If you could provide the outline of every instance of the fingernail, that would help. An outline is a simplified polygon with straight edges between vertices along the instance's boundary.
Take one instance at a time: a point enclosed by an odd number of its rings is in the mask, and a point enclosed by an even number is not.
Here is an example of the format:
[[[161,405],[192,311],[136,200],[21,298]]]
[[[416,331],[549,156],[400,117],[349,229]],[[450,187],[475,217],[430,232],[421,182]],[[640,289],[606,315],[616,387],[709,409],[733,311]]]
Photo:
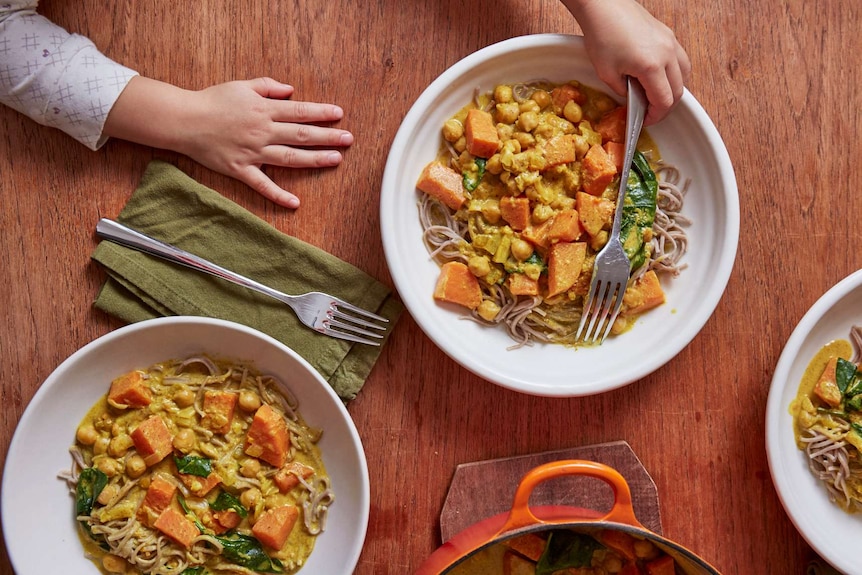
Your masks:
[[[342,158],[341,154],[337,152],[332,152],[327,155],[327,159],[330,164],[333,165],[340,163]]]
[[[342,108],[338,106],[334,106],[333,113],[333,114],[337,120],[343,117],[343,113],[344,113]]]
[[[350,133],[345,133],[340,136],[339,145],[344,146],[348,146],[352,144],[354,140],[354,136]]]

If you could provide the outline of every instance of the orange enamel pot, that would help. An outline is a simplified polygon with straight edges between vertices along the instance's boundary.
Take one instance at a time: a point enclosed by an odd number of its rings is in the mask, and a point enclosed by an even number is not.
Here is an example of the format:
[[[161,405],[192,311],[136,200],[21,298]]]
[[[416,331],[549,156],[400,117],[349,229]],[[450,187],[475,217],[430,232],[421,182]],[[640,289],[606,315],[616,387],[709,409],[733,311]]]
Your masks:
[[[645,528],[635,517],[630,488],[622,475],[612,468],[596,462],[581,460],[564,460],[544,464],[529,471],[521,480],[516,490],[512,507],[509,511],[478,522],[455,535],[434,552],[419,568],[415,575],[459,575],[463,570],[463,564],[480,552],[515,537],[529,533],[538,533],[554,529],[567,529],[586,534],[594,534],[603,530],[619,530],[641,539],[649,540],[675,560],[678,574],[693,575],[720,575],[718,571],[690,550]],[[612,488],[614,499],[611,509],[605,514],[574,507],[560,506],[530,507],[529,499],[536,486],[545,481],[567,475],[586,476],[602,480]],[[483,575],[503,575],[501,564],[498,572],[483,570]]]

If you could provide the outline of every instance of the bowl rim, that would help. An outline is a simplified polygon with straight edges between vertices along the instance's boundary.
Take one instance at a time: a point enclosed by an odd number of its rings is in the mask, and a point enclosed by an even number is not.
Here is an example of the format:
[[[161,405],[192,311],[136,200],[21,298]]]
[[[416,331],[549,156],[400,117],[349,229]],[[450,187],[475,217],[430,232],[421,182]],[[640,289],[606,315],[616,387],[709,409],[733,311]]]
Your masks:
[[[678,107],[687,109],[715,153],[714,159],[722,180],[722,197],[727,215],[718,245],[722,258],[714,264],[714,281],[704,289],[700,298],[703,303],[693,310],[680,330],[674,336],[674,345],[668,346],[644,359],[633,370],[620,366],[619,370],[596,378],[588,385],[579,384],[576,388],[564,385],[551,386],[514,377],[488,366],[476,365],[465,350],[452,350],[446,343],[447,332],[432,320],[419,313],[412,314],[423,332],[442,350],[464,368],[487,381],[518,392],[547,397],[569,397],[590,395],[620,388],[648,375],[672,359],[692,341],[715,311],[727,285],[735,262],[738,245],[740,223],[738,189],[734,170],[729,155],[717,129],[703,108],[686,88]],[[433,102],[450,90],[450,86],[468,70],[485,61],[497,57],[513,48],[528,50],[547,48],[584,50],[583,37],[550,33],[513,37],[487,46],[466,56],[442,72],[420,95],[405,116],[392,142],[391,150],[401,150],[406,148],[420,119]],[[431,294],[415,294],[408,283],[409,272],[396,253],[397,240],[393,226],[384,225],[391,220],[388,213],[391,209],[387,199],[397,186],[399,163],[394,162],[391,151],[382,178],[380,218],[384,251],[393,281],[408,310],[423,309],[421,299]],[[614,93],[605,84],[608,93]]]
[[[367,461],[362,442],[354,423],[343,402],[328,383],[314,367],[294,350],[272,337],[251,327],[228,320],[198,316],[171,316],[144,320],[117,328],[92,340],[75,351],[54,368],[42,382],[27,404],[18,421],[4,461],[4,470],[0,491],[0,522],[3,526],[5,545],[9,560],[16,572],[26,573],[27,557],[19,557],[19,547],[8,545],[12,520],[9,502],[16,495],[8,487],[13,480],[7,470],[6,463],[14,459],[21,460],[22,450],[26,450],[26,439],[19,431],[37,416],[38,407],[59,383],[63,375],[82,358],[101,347],[128,336],[154,329],[162,329],[172,326],[191,326],[212,327],[241,332],[249,337],[269,345],[300,364],[319,385],[334,407],[341,415],[361,471],[360,476],[350,476],[357,484],[359,521],[352,531],[354,535],[352,547],[345,558],[345,566],[349,565],[351,570],[358,564],[367,532],[370,510],[370,483]]]

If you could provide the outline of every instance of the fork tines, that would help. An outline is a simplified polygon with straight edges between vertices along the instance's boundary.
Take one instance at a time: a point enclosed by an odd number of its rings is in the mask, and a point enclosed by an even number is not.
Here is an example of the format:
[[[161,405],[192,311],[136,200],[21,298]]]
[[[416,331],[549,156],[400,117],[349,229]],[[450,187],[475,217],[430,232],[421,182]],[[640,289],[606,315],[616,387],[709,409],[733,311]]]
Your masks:
[[[343,301],[333,301],[328,314],[328,319],[323,322],[323,332],[329,336],[369,345],[379,346],[381,342],[373,340],[382,340],[388,327],[367,320],[372,320],[386,324],[389,320],[383,317]],[[345,313],[347,311],[355,315]],[[368,330],[378,330],[378,332]]]
[[[608,335],[619,313],[626,287],[626,283],[612,282],[602,282],[594,275],[594,285],[591,286],[588,298],[584,306],[580,323],[576,335],[576,341],[580,340],[583,332],[583,342],[588,343],[602,343]],[[584,333],[584,325],[588,326]]]

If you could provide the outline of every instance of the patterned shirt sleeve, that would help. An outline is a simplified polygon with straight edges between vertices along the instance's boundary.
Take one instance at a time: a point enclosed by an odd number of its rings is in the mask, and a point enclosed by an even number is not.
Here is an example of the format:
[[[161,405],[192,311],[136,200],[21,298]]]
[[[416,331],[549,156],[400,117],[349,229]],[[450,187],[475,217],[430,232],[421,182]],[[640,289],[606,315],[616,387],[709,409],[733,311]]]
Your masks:
[[[102,146],[107,139],[102,133],[107,116],[120,94],[136,72],[113,61],[102,54],[88,38],[70,33],[35,12],[38,0],[0,0],[0,102],[26,115],[41,124],[58,128],[93,150]]]

